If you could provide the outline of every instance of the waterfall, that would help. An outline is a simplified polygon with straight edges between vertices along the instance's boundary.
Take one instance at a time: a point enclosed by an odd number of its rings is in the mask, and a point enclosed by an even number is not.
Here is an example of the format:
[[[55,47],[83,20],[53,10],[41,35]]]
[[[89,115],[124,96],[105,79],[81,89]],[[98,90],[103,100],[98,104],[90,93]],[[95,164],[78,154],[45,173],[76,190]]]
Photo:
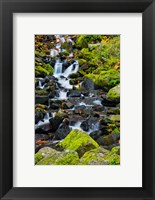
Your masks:
[[[78,71],[79,67],[79,65],[77,61],[76,62],[72,64],[64,71],[63,76],[68,77],[70,74],[75,73]]]
[[[54,68],[54,76],[61,75],[62,73],[62,64],[59,59],[57,60],[56,61]]]

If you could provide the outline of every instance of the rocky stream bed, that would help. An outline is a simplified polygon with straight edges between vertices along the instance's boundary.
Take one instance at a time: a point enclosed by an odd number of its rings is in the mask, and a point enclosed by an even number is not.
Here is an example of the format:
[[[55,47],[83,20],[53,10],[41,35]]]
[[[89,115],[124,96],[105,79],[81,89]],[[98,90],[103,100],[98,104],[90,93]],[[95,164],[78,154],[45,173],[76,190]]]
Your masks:
[[[119,51],[119,36],[100,36],[92,38],[87,36],[67,35],[36,35],[35,38],[35,154],[35,164],[40,165],[112,165],[120,164],[120,110],[119,57],[119,52],[115,55],[115,51]]]

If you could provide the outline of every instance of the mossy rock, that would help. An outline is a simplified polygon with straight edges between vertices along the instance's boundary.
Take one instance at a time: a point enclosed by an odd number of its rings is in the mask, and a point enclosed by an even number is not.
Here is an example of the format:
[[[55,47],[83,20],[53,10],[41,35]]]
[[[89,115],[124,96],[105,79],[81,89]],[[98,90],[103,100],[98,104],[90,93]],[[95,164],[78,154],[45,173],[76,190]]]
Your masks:
[[[79,157],[77,152],[69,150],[64,151],[66,152],[62,152],[62,154],[63,156],[57,159],[54,163],[56,165],[78,165],[79,163]]]
[[[120,146],[116,146],[115,148],[114,146],[111,150],[112,155],[113,154],[117,154],[120,155]]]
[[[110,115],[109,119],[114,122],[115,121],[120,122],[120,115]]]
[[[73,150],[78,152],[80,158],[86,151],[90,151],[88,150],[93,149],[99,147],[99,145],[86,133],[82,131],[80,131],[76,129],[74,130],[72,130],[66,137],[63,141],[58,144],[59,145],[65,149],[66,150],[68,149]]]
[[[115,144],[119,138],[120,137],[120,133],[111,133],[111,134],[104,136],[99,137],[97,140],[98,144],[105,146],[109,146]]]
[[[35,157],[37,157],[36,162],[37,165],[76,165],[80,162],[79,161],[78,153],[74,151],[70,150],[65,151],[61,152],[57,151],[56,150],[49,147],[45,147],[41,149],[40,149],[38,153],[36,153]]]
[[[101,147],[94,149],[87,152],[80,158],[80,164],[83,165],[115,165],[120,163],[120,159],[119,155],[113,154],[109,151]]]
[[[60,159],[61,153],[62,152],[56,151],[56,150],[49,147],[44,147],[40,149],[38,153],[40,153],[43,158],[36,164],[39,165],[53,165],[56,160],[57,158],[58,160],[58,156]]]
[[[103,89],[108,88],[110,89],[112,87],[119,83],[120,79],[120,73],[118,71],[111,69],[112,70],[104,71],[103,71],[99,74],[95,74],[95,72],[92,74],[86,74],[85,77],[91,80],[97,85],[103,88]]]
[[[43,157],[41,153],[42,152],[37,152],[35,155],[35,164],[37,164],[41,159],[42,161]]]
[[[41,89],[36,89],[35,92],[36,95],[41,96],[45,96],[49,93],[45,90]]]
[[[106,96],[106,99],[110,101],[115,101],[113,102],[119,103],[120,101],[120,84],[110,89]]]
[[[44,77],[50,75],[52,75],[54,71],[53,67],[49,64],[45,64],[41,66],[35,66],[35,76],[38,77]]]

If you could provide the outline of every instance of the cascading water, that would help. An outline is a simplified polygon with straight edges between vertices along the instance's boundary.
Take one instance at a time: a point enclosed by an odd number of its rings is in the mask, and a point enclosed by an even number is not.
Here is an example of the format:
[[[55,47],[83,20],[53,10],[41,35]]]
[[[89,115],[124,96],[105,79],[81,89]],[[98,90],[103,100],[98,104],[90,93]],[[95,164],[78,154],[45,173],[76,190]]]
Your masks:
[[[56,61],[54,68],[54,72],[53,76],[54,76],[58,79],[58,83],[60,84],[62,88],[67,89],[72,89],[73,87],[70,83],[70,79],[68,78],[70,74],[75,73],[78,71],[79,67],[78,61],[76,61],[72,64],[63,72],[63,64],[59,57]],[[57,35],[56,37],[59,43],[56,44],[57,53],[55,49],[51,49],[51,55],[53,58],[56,54],[57,56],[59,52],[66,51],[63,49],[61,49],[61,43],[65,42],[65,38],[61,37]],[[61,89],[59,92],[59,99],[67,99],[67,91]],[[71,51],[70,56],[71,57],[73,57],[73,53]]]
[[[54,67],[54,76],[57,77],[61,75],[62,73],[62,62],[61,64],[60,59],[57,59]]]
[[[50,111],[49,113],[47,112],[44,117],[44,119],[40,121],[35,125],[35,129],[37,129],[45,125],[48,125],[49,123],[49,118],[50,120],[53,116],[53,115]]]

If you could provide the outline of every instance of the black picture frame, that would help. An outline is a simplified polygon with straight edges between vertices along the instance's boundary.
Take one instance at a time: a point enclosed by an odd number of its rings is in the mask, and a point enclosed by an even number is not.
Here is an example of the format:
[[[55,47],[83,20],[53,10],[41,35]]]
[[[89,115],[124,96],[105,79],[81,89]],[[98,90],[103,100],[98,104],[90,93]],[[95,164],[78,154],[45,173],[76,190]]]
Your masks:
[[[155,67],[154,69],[155,59],[154,51],[155,45],[155,4],[154,0],[84,0],[86,1],[78,0],[0,0],[0,70],[0,160],[0,196],[2,200],[29,199],[37,199],[41,200],[46,199],[53,199],[62,200],[73,199],[77,200],[90,199],[104,199],[113,200],[124,199],[122,200],[138,199],[155,200],[155,142],[154,129],[155,97],[154,87],[155,75]],[[142,13],[143,27],[142,31],[143,35],[143,70],[143,105],[142,109],[143,113],[143,158],[143,187],[135,188],[74,188],[17,188],[13,187],[13,13],[50,13],[52,12],[69,13],[73,12],[96,13],[102,12],[111,13]]]

